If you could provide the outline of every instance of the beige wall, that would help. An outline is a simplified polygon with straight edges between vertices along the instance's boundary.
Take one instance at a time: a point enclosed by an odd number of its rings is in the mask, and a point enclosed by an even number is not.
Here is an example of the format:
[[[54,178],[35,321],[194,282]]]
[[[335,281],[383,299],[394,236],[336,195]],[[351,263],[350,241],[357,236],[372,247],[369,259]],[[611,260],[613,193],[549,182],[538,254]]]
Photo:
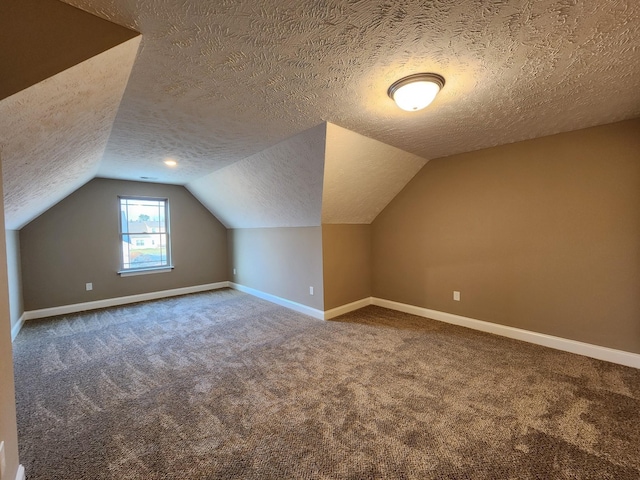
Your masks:
[[[431,161],[423,169],[375,220],[372,226],[373,258],[373,295],[382,298],[599,345],[640,353],[640,119],[527,141]],[[461,302],[452,301],[453,290],[461,291]]]
[[[371,296],[371,266],[372,262],[371,253],[371,226],[366,224],[322,224],[322,238],[324,285],[324,309],[329,310]]]
[[[182,186],[111,180],[98,178],[91,181],[23,228],[20,233],[24,305],[26,311],[44,308],[217,282],[227,280],[227,263],[226,229]],[[172,272],[126,277],[121,277],[116,273],[120,266],[120,249],[118,231],[119,214],[118,195],[131,195],[167,197],[170,205],[172,258],[175,268]],[[85,291],[86,282],[93,282],[93,291]]]
[[[18,323],[20,318],[24,311],[22,292],[22,281],[20,259],[19,231],[11,230],[5,230],[7,261],[8,289],[9,297],[10,317],[12,329]]]
[[[323,311],[324,303],[322,261],[322,227],[284,227],[280,228],[228,229],[229,259],[229,278],[236,283]],[[314,296],[309,295],[309,286],[314,286]],[[233,276],[233,268],[237,270]]]
[[[0,30],[4,39],[0,44],[0,63],[5,74],[0,75],[0,99],[5,98],[136,36],[137,33],[73,7],[57,0],[3,0],[0,6]]]
[[[18,467],[18,448],[16,418],[11,334],[11,326],[9,310],[9,299],[5,240],[5,236],[0,236],[0,441],[5,441],[6,457],[6,469],[5,473],[7,479],[15,479]],[[0,174],[0,222],[4,225],[4,213],[2,187],[2,178]]]

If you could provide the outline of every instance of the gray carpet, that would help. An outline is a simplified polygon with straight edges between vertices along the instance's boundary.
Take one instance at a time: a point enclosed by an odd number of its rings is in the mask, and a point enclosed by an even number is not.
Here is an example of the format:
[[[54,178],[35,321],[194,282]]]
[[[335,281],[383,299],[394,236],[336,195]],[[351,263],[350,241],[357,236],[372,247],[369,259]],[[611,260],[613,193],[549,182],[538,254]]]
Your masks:
[[[640,479],[640,371],[371,306],[325,323],[233,290],[227,289],[27,323],[14,344],[20,455],[29,479],[410,479]]]

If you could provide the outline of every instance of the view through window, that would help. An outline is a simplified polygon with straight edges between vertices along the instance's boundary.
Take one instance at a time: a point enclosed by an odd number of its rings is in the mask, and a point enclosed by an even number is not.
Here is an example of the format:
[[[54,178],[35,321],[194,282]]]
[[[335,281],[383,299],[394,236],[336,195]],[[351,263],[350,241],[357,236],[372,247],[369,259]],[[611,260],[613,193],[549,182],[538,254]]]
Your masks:
[[[120,197],[120,232],[121,254],[121,270],[124,271],[166,267],[170,266],[169,210],[168,199],[135,197]]]

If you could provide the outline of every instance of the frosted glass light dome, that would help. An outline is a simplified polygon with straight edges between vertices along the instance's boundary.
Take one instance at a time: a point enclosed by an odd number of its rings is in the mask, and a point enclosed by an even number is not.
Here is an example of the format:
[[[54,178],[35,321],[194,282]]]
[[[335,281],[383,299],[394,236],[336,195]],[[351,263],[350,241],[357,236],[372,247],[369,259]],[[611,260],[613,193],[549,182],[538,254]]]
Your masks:
[[[443,77],[439,75],[431,73],[424,73],[420,74],[416,74],[405,77],[395,82],[389,87],[388,94],[396,103],[398,107],[406,111],[417,111],[423,109],[433,102],[436,96],[444,85],[445,81]]]

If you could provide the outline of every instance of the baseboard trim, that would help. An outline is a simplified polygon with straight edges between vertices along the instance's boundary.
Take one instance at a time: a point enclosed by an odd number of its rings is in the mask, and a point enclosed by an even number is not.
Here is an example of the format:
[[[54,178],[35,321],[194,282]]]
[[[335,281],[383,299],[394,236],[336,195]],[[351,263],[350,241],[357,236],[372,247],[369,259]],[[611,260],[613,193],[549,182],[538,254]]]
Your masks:
[[[23,313],[18,320],[18,322],[12,327],[11,332],[11,341],[13,342],[22,328],[24,324],[25,320],[25,313]]]
[[[36,319],[139,302],[229,287],[285,307],[321,320],[328,320],[369,305],[374,305],[476,330],[494,334],[614,363],[640,369],[640,354],[633,353],[512,327],[393,301],[374,297],[369,297],[325,311],[313,308],[305,305],[233,282],[220,282],[141,294],[23,312],[17,323],[12,327],[11,334],[12,342],[16,338],[26,320]]]
[[[24,320],[29,320],[73,313],[84,311],[128,304],[151,300],[212,290],[229,287],[229,281],[220,282],[193,286],[126,296],[81,303],[29,311],[24,312],[23,317]]]
[[[372,304],[378,306],[440,321],[506,337],[544,346],[555,349],[627,366],[640,369],[640,354],[633,353],[549,335],[517,328],[484,321],[449,313],[429,309],[373,297]]]
[[[280,297],[233,282],[229,282],[229,287],[237,290],[271,302],[290,309],[310,316],[319,319],[324,319],[324,312],[320,310]]]
[[[23,465],[19,465],[16,475],[16,480],[26,480],[25,471]]]
[[[354,311],[372,304],[372,297],[369,297],[353,302],[328,310],[324,311],[324,319],[328,320],[347,313]]]

